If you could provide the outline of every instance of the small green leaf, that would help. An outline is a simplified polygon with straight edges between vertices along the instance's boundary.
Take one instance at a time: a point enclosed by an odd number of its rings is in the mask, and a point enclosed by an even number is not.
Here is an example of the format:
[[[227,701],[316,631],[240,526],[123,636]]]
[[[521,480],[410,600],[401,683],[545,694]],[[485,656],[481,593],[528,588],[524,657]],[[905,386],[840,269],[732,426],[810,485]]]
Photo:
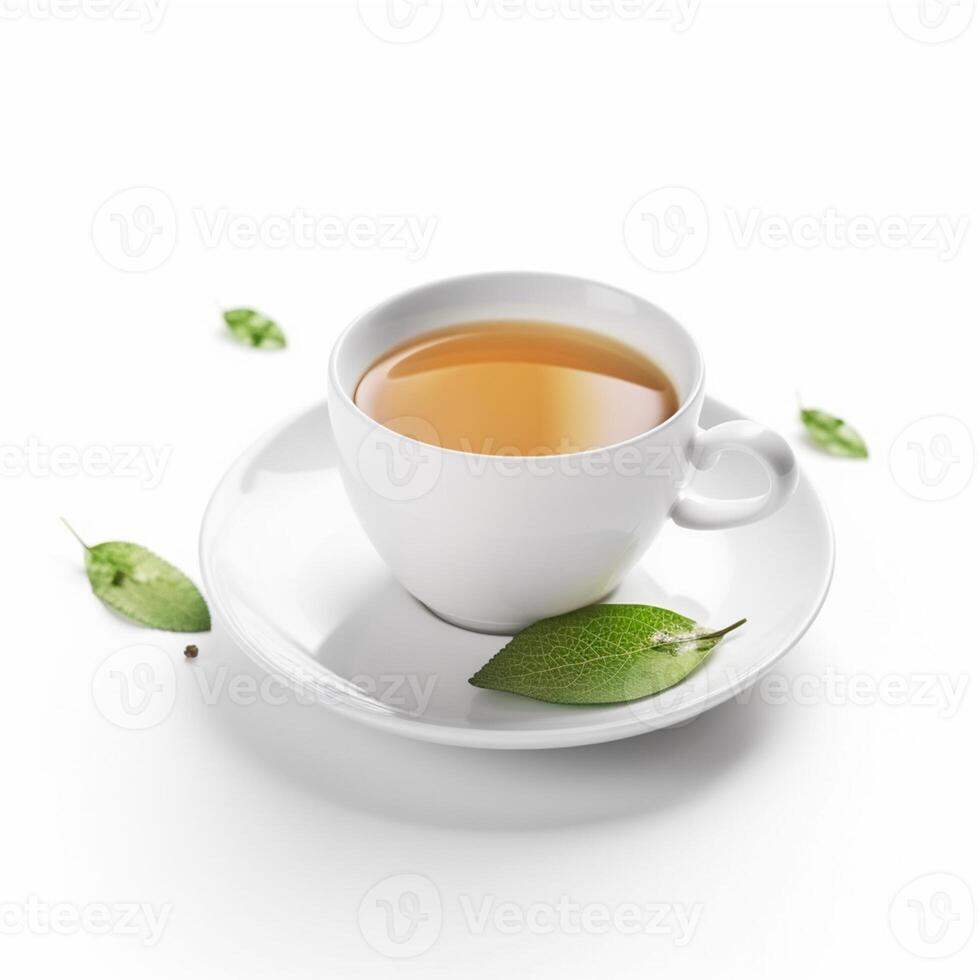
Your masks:
[[[223,317],[230,331],[239,341],[257,348],[270,349],[278,349],[286,347],[286,338],[278,324],[255,310],[243,308],[224,311]]]
[[[817,445],[832,454],[854,458],[867,458],[869,454],[866,444],[858,432],[843,420],[817,409],[801,409],[801,419],[810,436]]]
[[[474,686],[519,694],[544,701],[565,704],[594,704],[624,702],[655,694],[679,683],[700,665],[723,636],[745,623],[744,619],[721,630],[710,631],[697,625],[694,621],[664,608],[635,604],[599,604],[535,623],[520,632],[468,681]]]
[[[194,583],[176,568],[145,548],[128,542],[111,541],[90,547],[79,540],[86,549],[86,571],[94,593],[113,610],[144,625],[161,630],[192,633],[209,631],[212,626],[206,602]]]

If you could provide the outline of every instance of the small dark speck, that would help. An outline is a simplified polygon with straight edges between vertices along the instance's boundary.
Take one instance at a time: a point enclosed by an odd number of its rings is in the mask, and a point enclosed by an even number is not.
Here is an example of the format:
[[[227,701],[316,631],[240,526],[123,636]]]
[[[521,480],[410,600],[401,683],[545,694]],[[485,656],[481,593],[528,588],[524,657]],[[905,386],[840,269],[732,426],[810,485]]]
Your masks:
[[[190,658],[196,658],[198,654],[198,646],[192,644],[185,647],[184,653],[185,657]]]

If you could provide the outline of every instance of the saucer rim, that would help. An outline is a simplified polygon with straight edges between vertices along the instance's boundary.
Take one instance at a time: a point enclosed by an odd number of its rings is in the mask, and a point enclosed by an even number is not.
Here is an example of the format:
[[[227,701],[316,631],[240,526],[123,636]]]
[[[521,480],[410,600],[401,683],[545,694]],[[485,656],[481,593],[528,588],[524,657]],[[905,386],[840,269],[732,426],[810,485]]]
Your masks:
[[[638,719],[635,715],[550,729],[495,729],[463,726],[406,717],[371,706],[317,698],[318,704],[345,717],[380,730],[426,742],[458,747],[504,750],[530,750],[572,747],[618,740],[678,726],[740,694],[755,683],[799,643],[824,607],[836,567],[836,538],[831,518],[821,497],[802,469],[799,483],[810,491],[826,531],[829,558],[812,606],[790,638],[733,683],[662,716],[660,725]],[[219,496],[231,480],[278,436],[304,417],[321,408],[329,414],[326,400],[321,398],[270,427],[238,454],[221,476],[210,495],[203,514],[198,537],[198,557],[203,586],[211,606],[212,616],[228,633],[235,645],[266,671],[281,670],[274,657],[262,649],[236,621],[235,616],[225,608],[221,592],[213,575],[207,546]],[[710,405],[717,413],[734,418],[747,418],[725,402],[706,394],[701,413]]]

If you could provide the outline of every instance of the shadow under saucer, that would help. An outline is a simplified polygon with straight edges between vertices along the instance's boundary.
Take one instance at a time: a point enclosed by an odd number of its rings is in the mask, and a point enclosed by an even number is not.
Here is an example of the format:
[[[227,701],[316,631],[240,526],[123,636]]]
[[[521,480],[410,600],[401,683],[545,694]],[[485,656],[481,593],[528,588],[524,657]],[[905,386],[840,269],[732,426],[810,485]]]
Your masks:
[[[207,722],[257,764],[321,801],[383,818],[429,826],[502,832],[578,826],[637,818],[684,806],[724,778],[732,778],[760,743],[779,737],[778,730],[789,714],[772,710],[757,699],[730,701],[682,725],[626,740],[554,750],[500,751],[441,746],[403,738],[360,725],[312,703],[256,703],[245,706],[221,698],[207,709]],[[217,633],[209,658],[210,670],[228,664],[235,674],[250,672],[260,683],[265,674],[242,654],[225,634]],[[808,660],[805,642],[793,657]]]

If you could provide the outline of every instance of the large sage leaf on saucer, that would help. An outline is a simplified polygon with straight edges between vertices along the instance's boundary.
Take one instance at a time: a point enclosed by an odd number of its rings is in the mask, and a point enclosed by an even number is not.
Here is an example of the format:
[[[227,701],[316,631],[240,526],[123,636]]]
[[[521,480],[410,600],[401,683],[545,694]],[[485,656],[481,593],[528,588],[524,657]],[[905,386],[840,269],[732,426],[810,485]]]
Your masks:
[[[469,680],[474,686],[524,695],[538,700],[564,704],[600,704],[625,702],[652,695],[678,684],[704,661],[722,637],[743,624],[743,619],[721,630],[708,630],[688,618],[667,609],[639,604],[599,604],[540,621],[521,631]]]
[[[149,550],[130,542],[112,541],[89,547],[79,540],[85,549],[86,571],[93,591],[106,605],[126,617],[147,626],[162,630],[193,633],[211,630],[211,620],[207,603],[193,582],[179,570]]]

